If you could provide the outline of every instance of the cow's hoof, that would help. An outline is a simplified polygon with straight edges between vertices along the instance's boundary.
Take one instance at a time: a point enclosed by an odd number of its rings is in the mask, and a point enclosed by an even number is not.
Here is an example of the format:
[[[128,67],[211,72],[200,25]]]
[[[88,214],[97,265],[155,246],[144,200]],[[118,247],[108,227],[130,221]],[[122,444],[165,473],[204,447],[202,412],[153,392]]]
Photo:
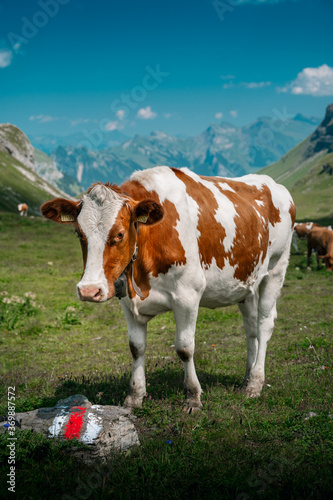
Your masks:
[[[128,395],[126,398],[124,403],[123,406],[127,408],[142,408],[142,404],[143,398],[135,397],[131,395]]]
[[[188,413],[190,414],[197,411],[201,410],[202,406],[199,395],[195,395],[190,393],[186,399],[185,398],[183,410]]]
[[[183,406],[183,411],[188,414],[190,414],[201,411],[201,406],[189,406],[189,405],[185,403],[184,408]]]
[[[260,397],[262,390],[262,385],[258,386],[256,385],[250,384],[246,387],[245,392],[248,397],[255,398],[256,398]]]

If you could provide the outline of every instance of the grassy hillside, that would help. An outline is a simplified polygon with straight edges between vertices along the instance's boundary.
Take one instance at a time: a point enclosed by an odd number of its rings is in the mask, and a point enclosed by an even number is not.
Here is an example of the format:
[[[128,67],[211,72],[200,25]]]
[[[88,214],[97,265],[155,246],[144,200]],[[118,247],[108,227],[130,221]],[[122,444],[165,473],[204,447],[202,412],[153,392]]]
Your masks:
[[[17,204],[23,202],[28,204],[29,210],[29,214],[40,215],[39,207],[42,203],[56,196],[65,196],[61,192],[47,183],[35,173],[26,167],[6,152],[0,150],[0,211],[11,212],[17,213]]]
[[[319,221],[324,224],[332,224],[333,220],[333,207],[332,203],[333,195],[333,175],[323,169],[323,165],[329,165],[332,174],[333,164],[333,105],[329,105],[326,109],[325,117],[313,133],[290,151],[277,162],[259,171],[259,173],[270,175],[278,182],[286,186],[290,190],[296,204],[297,214],[297,220],[308,220]]]
[[[250,399],[233,389],[241,382],[245,370],[246,346],[241,314],[236,306],[215,310],[201,309],[198,316],[195,359],[198,375],[204,391],[202,412],[189,415],[182,411],[183,393],[183,367],[174,350],[175,323],[171,312],[162,315],[149,322],[146,362],[148,393],[141,410],[135,410],[141,446],[124,454],[114,453],[104,467],[97,463],[85,466],[72,456],[67,443],[42,437],[29,431],[16,431],[16,497],[22,499],[152,499],[224,499],[228,500],[269,499],[323,499],[331,496],[333,451],[332,430],[332,367],[333,353],[331,299],[333,292],[332,274],[323,269],[308,271],[304,253],[292,256],[279,304],[275,330],[268,346],[266,368],[266,383],[260,399]],[[70,227],[57,225],[45,220],[16,217],[12,214],[0,214],[0,259],[2,263],[0,278],[0,301],[0,416],[7,413],[7,386],[15,386],[17,412],[53,405],[61,398],[81,393],[97,404],[122,404],[128,390],[131,362],[125,319],[117,299],[104,304],[80,303],[76,297],[75,286],[81,276],[82,262],[80,246]],[[2,499],[14,497],[7,489],[8,459],[7,436],[0,434],[0,490]],[[317,415],[309,418],[310,411]]]
[[[270,166],[260,170],[258,173],[269,175],[278,182],[286,186],[290,191],[294,199],[297,210],[297,220],[319,220],[323,223],[327,222],[327,224],[333,222],[333,207],[332,203],[333,195],[333,176],[326,173],[321,173],[324,165],[328,163],[333,165],[333,153],[328,154],[327,149],[307,159],[304,154],[308,146],[309,138],[295,147],[280,160]]]

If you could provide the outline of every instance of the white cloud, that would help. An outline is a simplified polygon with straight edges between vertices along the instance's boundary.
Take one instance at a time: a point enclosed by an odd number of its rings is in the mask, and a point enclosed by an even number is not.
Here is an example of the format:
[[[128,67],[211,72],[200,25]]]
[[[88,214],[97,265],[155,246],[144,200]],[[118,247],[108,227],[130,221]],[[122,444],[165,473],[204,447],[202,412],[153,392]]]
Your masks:
[[[234,88],[238,88],[255,89],[262,88],[270,86],[272,82],[268,81],[254,82],[241,82],[237,83],[237,84],[231,81],[229,82],[224,84],[222,88],[225,89]]]
[[[225,89],[227,89],[235,87],[235,84],[233,82],[229,82],[229,83],[224,84],[222,88]]]
[[[266,87],[271,85],[271,82],[269,81],[263,81],[259,82],[241,82],[240,85],[246,88],[250,89],[254,89]]]
[[[80,118],[78,119],[70,120],[70,124],[75,127],[76,126],[80,124],[87,123],[91,120],[89,119],[84,119]]]
[[[328,96],[333,95],[333,68],[328,66],[326,63],[316,68],[305,68],[297,75],[296,79],[291,82],[284,87],[276,89],[279,92],[289,92],[296,95]]]
[[[106,129],[104,130],[111,131],[115,130],[119,128],[119,122],[117,121],[111,121],[107,123],[106,122],[105,128]]]
[[[215,114],[215,118],[219,120],[222,119],[223,115],[223,114],[222,112],[218,112]]]
[[[39,121],[39,123],[45,123],[54,121],[60,119],[57,117],[53,117],[49,115],[39,114],[41,115],[31,116],[30,115],[29,120],[32,121]]]
[[[13,55],[12,51],[8,50],[0,50],[0,68],[4,68],[9,66],[10,65],[12,61]]]
[[[137,117],[143,119],[153,119],[157,117],[157,113],[152,111],[150,106],[145,107],[147,108],[143,108],[139,109],[138,114],[137,112]]]
[[[223,80],[231,80],[237,78],[233,75],[229,74],[225,75],[220,75],[220,78]]]
[[[231,109],[230,114],[233,118],[237,118],[238,114],[238,111],[236,110],[232,110]]]
[[[125,115],[126,111],[121,109],[122,110],[118,110],[116,114],[117,118],[121,120],[125,117]]]

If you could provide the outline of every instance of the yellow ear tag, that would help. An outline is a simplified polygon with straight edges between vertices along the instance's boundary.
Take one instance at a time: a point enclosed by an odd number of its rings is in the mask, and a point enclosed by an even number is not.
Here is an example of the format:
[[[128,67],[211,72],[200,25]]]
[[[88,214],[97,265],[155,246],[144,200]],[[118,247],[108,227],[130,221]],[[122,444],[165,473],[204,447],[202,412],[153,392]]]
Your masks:
[[[71,222],[75,221],[75,217],[73,215],[65,214],[61,214],[61,221],[64,222]]]
[[[146,223],[148,219],[149,215],[148,217],[148,214],[144,214],[140,216],[138,216],[137,221],[142,223]]]

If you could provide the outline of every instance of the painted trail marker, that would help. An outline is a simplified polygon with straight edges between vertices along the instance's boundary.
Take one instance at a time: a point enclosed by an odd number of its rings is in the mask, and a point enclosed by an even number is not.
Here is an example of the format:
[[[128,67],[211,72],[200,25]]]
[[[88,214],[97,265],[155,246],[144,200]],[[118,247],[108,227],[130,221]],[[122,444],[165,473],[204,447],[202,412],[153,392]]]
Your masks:
[[[29,429],[43,433],[46,437],[70,440],[77,440],[89,446],[86,453],[84,449],[79,448],[74,452],[78,457],[89,461],[96,457],[104,460],[111,456],[112,451],[125,451],[136,445],[141,445],[134,424],[136,417],[132,415],[129,409],[114,406],[92,405],[84,395],[75,395],[63,400],[59,400],[53,408],[41,408],[28,412],[16,414],[16,426],[22,430]],[[5,422],[2,431],[6,431]]]

